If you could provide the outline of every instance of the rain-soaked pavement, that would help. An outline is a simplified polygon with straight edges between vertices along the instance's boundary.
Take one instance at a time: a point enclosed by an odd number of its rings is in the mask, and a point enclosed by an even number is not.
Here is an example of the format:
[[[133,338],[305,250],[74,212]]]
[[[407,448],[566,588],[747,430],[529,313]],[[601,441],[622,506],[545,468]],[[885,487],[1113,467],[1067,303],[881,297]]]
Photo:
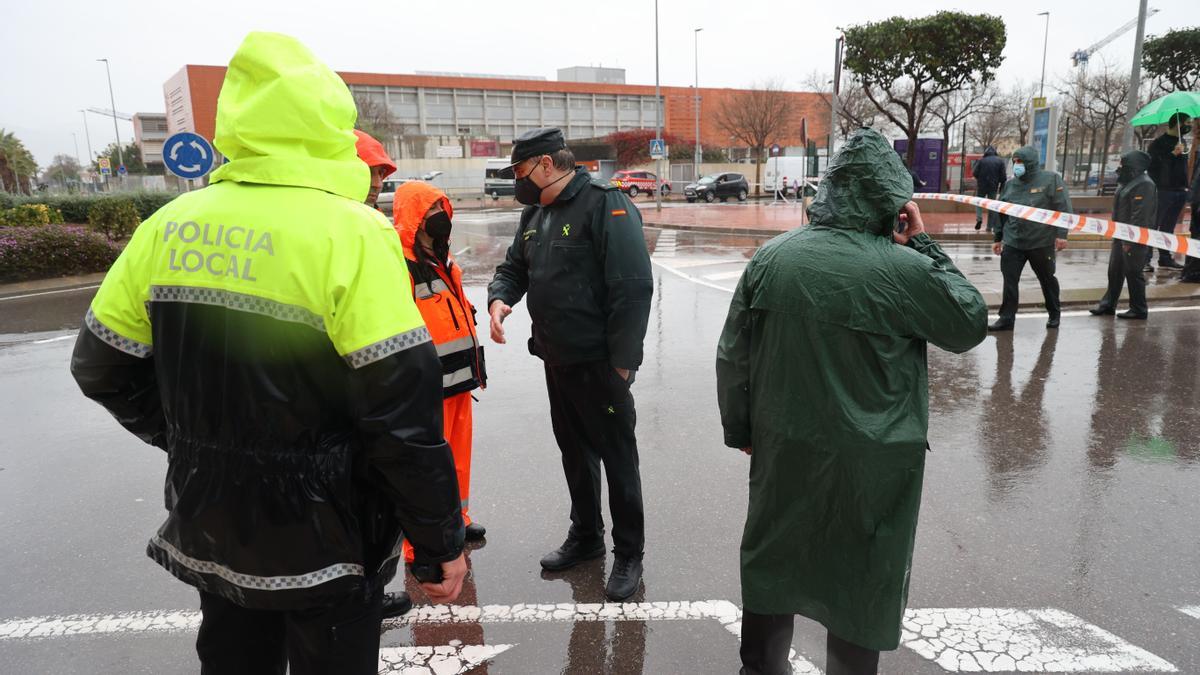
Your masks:
[[[1019,319],[1015,333],[992,337],[966,356],[930,349],[931,443],[903,647],[882,657],[882,673],[927,673],[963,670],[1081,672],[1200,672],[1200,380],[1200,307],[1152,308],[1151,321],[1128,323],[1069,314],[1058,332],[1047,332],[1038,318]],[[523,348],[529,326],[523,303],[507,322],[509,345],[487,345],[491,387],[478,397],[471,515],[488,527],[488,542],[470,551],[471,580],[455,609],[420,608],[414,617],[385,625],[381,656],[388,671],[502,673],[733,673],[738,669],[738,546],[746,503],[746,457],[722,446],[714,392],[714,349],[736,276],[736,263],[709,269],[708,260],[744,260],[761,239],[647,232],[657,252],[654,302],[636,394],[647,517],[646,581],[631,605],[603,605],[604,559],[558,575],[542,573],[537,558],[560,543],[568,525],[567,497],[551,432],[540,364]],[[92,289],[0,301],[0,541],[0,671],[8,673],[193,673],[196,594],[143,556],[144,543],[161,521],[164,456],[122,431],[103,410],[79,396],[67,371],[72,335]],[[459,214],[456,241],[474,301],[482,307],[485,282],[507,245],[514,223],[511,214]],[[797,620],[796,672],[818,672],[824,661],[824,631],[809,621]],[[1093,254],[1080,252],[1080,274],[1103,274]]]

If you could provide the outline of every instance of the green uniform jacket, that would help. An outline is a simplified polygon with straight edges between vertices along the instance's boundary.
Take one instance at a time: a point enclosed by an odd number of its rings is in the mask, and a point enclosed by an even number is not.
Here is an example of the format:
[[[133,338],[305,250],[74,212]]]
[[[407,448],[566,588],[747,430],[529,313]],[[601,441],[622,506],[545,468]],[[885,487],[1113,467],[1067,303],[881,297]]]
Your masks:
[[[748,515],[741,546],[742,593],[745,610],[765,614],[801,614],[823,623],[835,635],[867,648],[896,649],[906,600],[925,460],[928,417],[926,342],[957,353],[970,350],[986,336],[987,307],[981,295],[928,236],[918,234],[907,248],[891,240],[896,214],[911,195],[911,178],[884,138],[872,129],[854,134],[834,158],[812,206],[812,225],[777,237],[755,254],[735,291],[717,353],[718,398],[727,446],[752,448]]]
[[[1113,210],[1113,220],[1150,229],[1154,229],[1157,205],[1157,189],[1153,181],[1146,173],[1150,158],[1148,154],[1142,151],[1130,151],[1123,155],[1122,160],[1135,174],[1133,179],[1120,185],[1114,197]]]
[[[1037,150],[1031,146],[1025,146],[1014,152],[1014,158],[1021,160],[1025,166],[1025,175],[1006,182],[998,200],[1044,209],[1048,211],[1073,212],[1068,189],[1062,178],[1058,173],[1041,169]],[[1054,239],[1068,239],[1068,230],[997,213],[994,223],[994,242],[1002,241],[1006,246],[1021,250],[1030,250],[1054,246]]]
[[[579,170],[551,205],[526,207],[505,260],[498,266],[489,288],[488,307],[497,298],[512,307],[527,293],[532,326],[530,351],[552,366],[606,360],[615,368],[636,369],[640,366],[653,289],[651,265],[643,234],[640,212],[618,188],[591,180],[587,173]]]

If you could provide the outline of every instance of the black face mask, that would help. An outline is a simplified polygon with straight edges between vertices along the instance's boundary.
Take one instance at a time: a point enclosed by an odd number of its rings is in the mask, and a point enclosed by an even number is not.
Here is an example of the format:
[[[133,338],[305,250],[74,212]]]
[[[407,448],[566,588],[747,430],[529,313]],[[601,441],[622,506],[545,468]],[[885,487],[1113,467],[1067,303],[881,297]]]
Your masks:
[[[452,222],[445,210],[426,217],[424,224],[424,229],[433,242],[432,249],[438,259],[444,261],[448,259],[449,247],[449,238],[452,228]]]
[[[1123,184],[1131,181],[1135,176],[1134,170],[1130,167],[1122,165],[1118,167],[1117,174],[1118,182]]]
[[[1179,127],[1179,132],[1178,137],[1182,138],[1182,137],[1187,135],[1191,132],[1192,126],[1186,124]]]
[[[533,171],[532,171],[524,177],[516,179],[514,184],[516,200],[522,204],[531,206],[540,204],[541,195],[543,191],[556,183],[573,174],[569,172],[549,184],[545,186],[539,186],[531,179]]]

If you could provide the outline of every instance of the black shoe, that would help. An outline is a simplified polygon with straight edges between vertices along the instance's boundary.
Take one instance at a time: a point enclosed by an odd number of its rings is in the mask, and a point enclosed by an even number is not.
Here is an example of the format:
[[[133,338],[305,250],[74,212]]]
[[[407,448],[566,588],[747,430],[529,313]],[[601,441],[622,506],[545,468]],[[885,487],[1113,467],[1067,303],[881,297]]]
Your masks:
[[[1000,319],[989,325],[987,330],[990,332],[1013,331],[1015,321]]]
[[[1183,269],[1183,265],[1176,262],[1172,259],[1167,259],[1165,260],[1160,260],[1159,263],[1160,268],[1167,269]]]
[[[617,555],[606,586],[606,597],[611,601],[622,601],[632,596],[637,590],[642,577],[643,568],[641,559]]]
[[[1046,328],[1051,329],[1057,329],[1060,325],[1060,317],[1056,316],[1049,318],[1046,324]]]
[[[977,220],[974,229],[977,231],[981,230],[982,226],[982,220]]]
[[[1149,317],[1147,314],[1143,314],[1135,313],[1132,311],[1128,311],[1117,314],[1118,319],[1137,320],[1145,320]]]
[[[597,558],[603,555],[605,551],[603,539],[591,541],[581,541],[570,537],[557,549],[543,556],[539,564],[547,571],[558,571],[567,569],[587,560]]]
[[[1088,310],[1091,315],[1096,316],[1102,316],[1106,315],[1110,316],[1116,313],[1114,309],[1105,309],[1097,307]]]
[[[411,610],[414,605],[408,593],[404,592],[384,594],[382,605],[382,618],[392,618],[402,616]]]
[[[1154,267],[1150,264],[1146,264],[1143,269],[1143,273],[1148,274],[1153,274],[1154,272]]]
[[[478,541],[483,540],[486,534],[486,528],[476,522],[473,522],[465,527],[465,541]]]
[[[1193,277],[1181,277],[1179,281],[1182,283],[1200,283],[1200,276]]]

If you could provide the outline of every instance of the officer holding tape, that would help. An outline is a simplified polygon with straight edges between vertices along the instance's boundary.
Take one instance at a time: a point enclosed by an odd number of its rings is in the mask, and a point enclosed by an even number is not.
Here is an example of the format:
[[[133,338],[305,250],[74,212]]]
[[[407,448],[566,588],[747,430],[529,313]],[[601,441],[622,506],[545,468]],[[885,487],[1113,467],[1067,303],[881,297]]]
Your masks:
[[[1049,317],[1046,328],[1058,328],[1060,321],[1059,283],[1055,275],[1056,254],[1067,246],[1067,230],[998,213],[989,225],[993,229],[994,239],[993,252],[1001,257],[1001,269],[1003,276],[1003,297],[998,320],[987,327],[989,331],[1008,331],[1013,329],[1019,301],[1018,288],[1019,280],[1026,263],[1031,266],[1040,283]],[[1070,213],[1072,209],[1068,190],[1060,174],[1041,168],[1037,148],[1025,145],[1013,154],[1013,173],[1016,178],[1006,182],[999,200],[1048,210]]]
[[[1129,310],[1118,315],[1122,319],[1147,319],[1148,311],[1145,289],[1146,281],[1142,269],[1148,259],[1149,247],[1113,239],[1108,270],[1108,290],[1097,306],[1088,312],[1097,316],[1114,314],[1120,297],[1123,283],[1128,283],[1130,296]],[[1118,170],[1118,189],[1114,198],[1113,217],[1115,221],[1147,228],[1154,228],[1157,200],[1157,188],[1146,172],[1151,162],[1150,154],[1135,149],[1126,153],[1122,156]]]

